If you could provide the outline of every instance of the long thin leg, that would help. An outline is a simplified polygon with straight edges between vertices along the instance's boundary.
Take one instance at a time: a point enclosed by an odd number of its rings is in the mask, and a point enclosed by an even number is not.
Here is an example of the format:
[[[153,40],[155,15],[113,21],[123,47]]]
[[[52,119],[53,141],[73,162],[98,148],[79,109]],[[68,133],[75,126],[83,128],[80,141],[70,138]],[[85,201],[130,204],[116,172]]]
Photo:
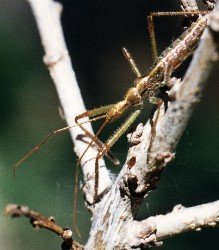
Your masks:
[[[17,163],[13,166],[13,176],[15,176],[16,170],[21,164],[25,162],[28,158],[41,149],[42,146],[51,138],[55,135],[56,135],[63,132],[67,131],[72,128],[78,126],[76,123],[75,125],[69,126],[56,130],[55,130],[50,133],[39,143],[31,150],[21,157]],[[84,123],[95,121],[103,118],[104,117],[100,116],[87,121],[82,122],[82,124],[86,124]],[[81,123],[80,125],[82,126]]]
[[[175,16],[190,15],[194,15],[205,14],[208,12],[206,11],[190,11],[192,12],[184,11],[177,11],[175,12],[155,12],[149,13],[151,14],[147,17],[148,23],[148,27],[151,44],[152,51],[153,61],[156,61],[157,57],[158,57],[157,46],[156,38],[155,33],[154,17],[169,16]]]
[[[98,191],[99,173],[99,166],[98,162],[101,157],[106,154],[109,150],[115,143],[126,131],[133,123],[140,114],[141,111],[140,110],[136,110],[135,112],[130,115],[127,119],[115,132],[107,141],[105,144],[105,145],[97,155],[95,162],[95,183],[94,198],[94,202],[97,202],[98,200]]]
[[[122,51],[124,56],[127,60],[132,70],[135,74],[137,77],[138,78],[142,77],[141,76],[141,74],[137,66],[137,64],[136,64],[134,59],[129,51],[124,47],[123,46]]]

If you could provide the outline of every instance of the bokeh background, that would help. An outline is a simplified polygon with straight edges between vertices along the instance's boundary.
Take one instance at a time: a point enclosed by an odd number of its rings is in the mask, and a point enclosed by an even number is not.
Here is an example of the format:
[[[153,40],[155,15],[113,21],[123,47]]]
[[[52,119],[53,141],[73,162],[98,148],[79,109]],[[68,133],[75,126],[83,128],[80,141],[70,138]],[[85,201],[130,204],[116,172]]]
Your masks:
[[[23,0],[0,0],[0,138],[0,249],[10,250],[19,249],[60,249],[61,240],[56,235],[45,230],[36,231],[31,227],[26,218],[12,220],[3,216],[3,210],[7,203],[25,204],[47,216],[53,215],[58,223],[65,227],[72,227],[72,214],[74,175],[76,160],[71,140],[68,133],[58,136],[52,140],[38,153],[29,159],[17,172],[16,179],[12,178],[12,167],[22,154],[29,150],[46,135],[52,130],[65,126],[65,122],[60,117],[58,109],[60,105],[51,79],[42,61],[43,51],[33,16],[27,1]],[[180,9],[179,1],[169,0],[92,0],[65,0],[61,1],[64,8],[62,20],[66,40],[77,77],[86,105],[89,109],[102,105],[116,102],[122,98],[127,88],[132,84],[134,77],[122,55],[121,49],[124,45],[131,51],[142,72],[147,72],[152,62],[149,37],[147,29],[146,16],[152,11],[171,11]],[[192,206],[218,200],[219,158],[219,114],[218,110],[219,100],[218,73],[215,69],[203,96],[177,148],[176,158],[172,164],[168,166],[159,185],[158,189],[147,198],[139,213],[139,218],[168,212],[177,204]],[[206,229],[200,232],[191,232],[165,241],[163,249],[218,249],[219,241],[219,229]],[[160,52],[175,38],[182,32],[182,17],[163,17],[156,20],[156,34],[158,41],[158,48]],[[82,198],[80,198],[79,214],[79,225],[83,237],[82,242],[86,242],[88,236],[90,224],[90,215],[84,207]],[[114,151],[119,159],[124,162],[128,146],[126,136],[121,139],[114,147]],[[145,110],[138,122],[146,122],[152,106],[146,102]],[[182,77],[189,60],[177,71],[176,76]],[[111,126],[110,131],[116,128],[120,123]],[[201,9],[205,7],[200,3]]]

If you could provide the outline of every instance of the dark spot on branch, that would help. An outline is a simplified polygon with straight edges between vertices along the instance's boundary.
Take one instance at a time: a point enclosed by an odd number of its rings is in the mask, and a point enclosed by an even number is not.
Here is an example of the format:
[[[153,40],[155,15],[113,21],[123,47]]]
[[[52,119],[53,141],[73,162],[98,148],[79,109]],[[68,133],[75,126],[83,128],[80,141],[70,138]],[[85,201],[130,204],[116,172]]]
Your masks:
[[[52,216],[51,215],[48,219],[52,222],[55,223],[56,222],[54,217]]]
[[[135,165],[136,161],[136,157],[134,155],[132,158],[128,160],[127,165],[128,165],[128,169],[130,169]]]

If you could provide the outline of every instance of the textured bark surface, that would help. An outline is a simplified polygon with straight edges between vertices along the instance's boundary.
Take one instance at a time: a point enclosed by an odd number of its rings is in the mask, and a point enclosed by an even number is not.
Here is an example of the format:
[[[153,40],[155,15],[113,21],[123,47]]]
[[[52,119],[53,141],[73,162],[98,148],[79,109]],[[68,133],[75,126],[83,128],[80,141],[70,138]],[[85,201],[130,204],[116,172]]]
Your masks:
[[[208,81],[210,73],[218,60],[219,5],[217,0],[217,9],[209,15],[209,26],[205,31],[201,41],[195,52],[191,63],[183,79],[174,80],[174,86],[169,90],[169,95],[173,97],[166,111],[163,103],[153,115],[153,123],[150,119],[144,127],[141,123],[132,135],[128,135],[131,146],[128,153],[126,161],[113,185],[112,180],[103,160],[100,160],[99,183],[99,192],[103,194],[102,199],[94,205],[88,205],[94,202],[94,178],[95,158],[97,154],[97,150],[91,146],[81,161],[82,165],[85,185],[83,189],[87,205],[93,214],[92,225],[89,238],[85,246],[86,249],[139,249],[144,247],[157,246],[161,245],[163,239],[188,231],[199,231],[204,227],[211,227],[218,226],[219,220],[219,201],[188,208],[178,205],[174,207],[173,211],[165,215],[159,215],[140,221],[135,220],[139,208],[142,202],[157,186],[165,167],[175,156],[175,149],[186,126],[200,98],[204,86]],[[76,80],[64,39],[60,20],[60,16],[62,8],[60,4],[52,0],[28,0],[34,13],[45,52],[44,61],[55,84],[68,126],[72,126],[76,115],[83,113],[85,109]],[[75,153],[80,157],[88,145],[78,138],[83,134],[79,127],[69,130],[75,146]],[[50,230],[52,226],[52,231],[64,237],[64,229],[57,225],[52,223],[45,217],[41,216],[34,219],[44,227]],[[185,11],[197,10],[196,1],[182,0],[182,4]],[[72,249],[83,247],[74,242]],[[11,216],[16,216],[17,210],[7,213]],[[211,9],[213,1],[207,1],[208,8]],[[92,133],[91,125],[87,123],[86,128]],[[20,215],[33,218],[24,213]],[[32,216],[36,213],[31,210]],[[17,209],[20,206],[14,205]]]

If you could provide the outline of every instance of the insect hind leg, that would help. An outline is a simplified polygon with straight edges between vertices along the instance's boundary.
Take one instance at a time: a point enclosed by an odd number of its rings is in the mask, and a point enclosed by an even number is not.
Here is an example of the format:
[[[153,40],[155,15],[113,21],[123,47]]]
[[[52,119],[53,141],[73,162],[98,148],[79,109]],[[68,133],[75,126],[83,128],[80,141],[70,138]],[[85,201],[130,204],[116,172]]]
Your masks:
[[[201,11],[197,9],[192,11],[188,11],[187,9],[183,9],[183,11],[162,12],[151,12],[149,16],[147,18],[149,35],[151,44],[152,56],[154,62],[157,60],[158,56],[157,45],[157,41],[155,33],[155,28],[154,19],[155,17],[170,16],[196,16],[197,18],[197,15],[206,14],[209,12],[207,11]]]

